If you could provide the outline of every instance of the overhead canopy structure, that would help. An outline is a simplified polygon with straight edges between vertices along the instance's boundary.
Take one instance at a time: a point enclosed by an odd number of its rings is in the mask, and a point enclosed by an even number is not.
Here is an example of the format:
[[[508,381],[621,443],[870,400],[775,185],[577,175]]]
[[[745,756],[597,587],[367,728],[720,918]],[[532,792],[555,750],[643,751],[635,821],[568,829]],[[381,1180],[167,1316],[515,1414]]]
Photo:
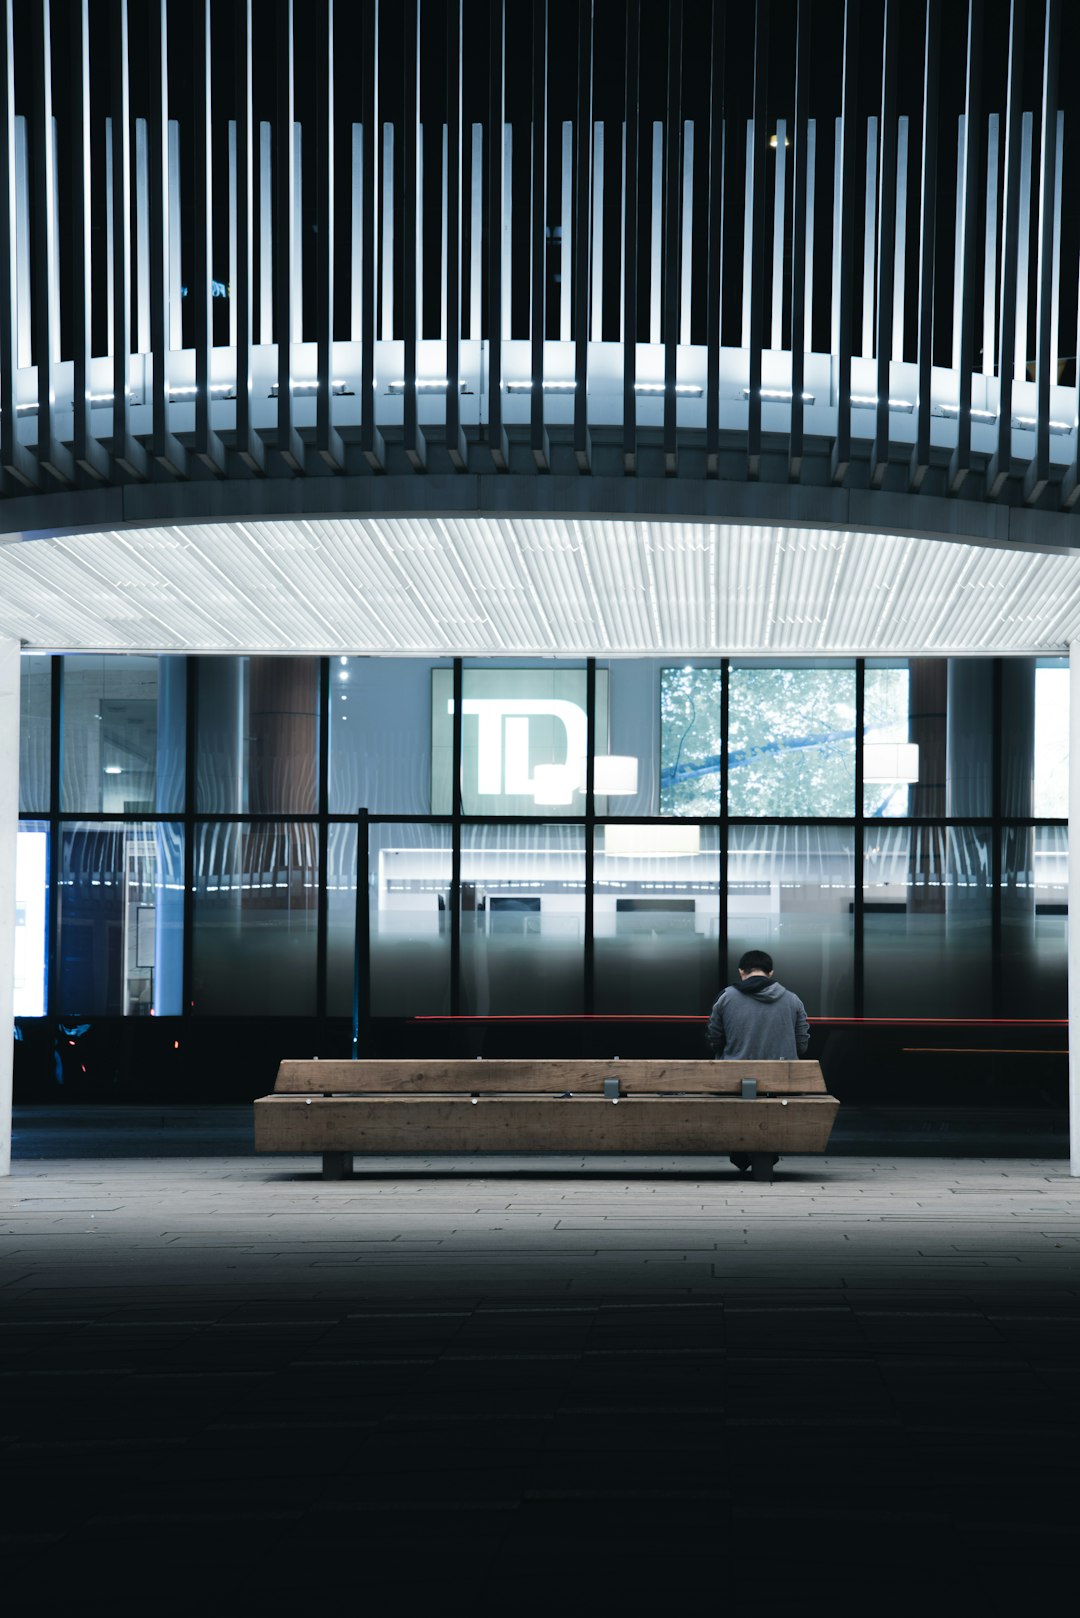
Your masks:
[[[1059,653],[1080,636],[1080,553],[1059,554],[951,540],[798,526],[526,516],[372,516],[139,525],[25,540],[0,546],[0,632],[33,650],[308,653],[584,655],[741,654],[977,655]]]

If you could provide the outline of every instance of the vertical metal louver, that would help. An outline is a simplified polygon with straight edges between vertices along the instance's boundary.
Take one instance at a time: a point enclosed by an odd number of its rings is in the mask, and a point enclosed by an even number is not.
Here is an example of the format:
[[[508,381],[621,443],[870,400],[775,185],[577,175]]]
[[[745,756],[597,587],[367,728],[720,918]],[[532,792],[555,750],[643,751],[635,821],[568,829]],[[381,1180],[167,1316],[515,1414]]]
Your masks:
[[[183,0],[0,0],[0,475],[4,495],[136,482],[403,472],[619,473],[846,484],[1069,509],[1079,497],[1077,345],[1080,224],[1066,204],[1077,178],[1058,66],[1080,42],[1080,15],[1057,0],[849,0],[842,6],[689,0],[614,8],[588,0],[357,0],[356,4]]]

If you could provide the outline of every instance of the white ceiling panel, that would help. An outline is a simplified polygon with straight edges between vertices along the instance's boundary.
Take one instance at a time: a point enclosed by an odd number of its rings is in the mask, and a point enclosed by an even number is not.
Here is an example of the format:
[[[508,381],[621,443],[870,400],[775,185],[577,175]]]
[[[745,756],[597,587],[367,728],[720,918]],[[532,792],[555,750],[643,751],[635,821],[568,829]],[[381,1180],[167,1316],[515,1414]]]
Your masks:
[[[29,649],[318,652],[541,655],[1022,653],[1059,652],[1080,635],[1080,557],[969,545],[956,541],[790,527],[546,517],[403,517],[399,516],[211,523],[36,538],[0,545],[0,634],[21,639]]]

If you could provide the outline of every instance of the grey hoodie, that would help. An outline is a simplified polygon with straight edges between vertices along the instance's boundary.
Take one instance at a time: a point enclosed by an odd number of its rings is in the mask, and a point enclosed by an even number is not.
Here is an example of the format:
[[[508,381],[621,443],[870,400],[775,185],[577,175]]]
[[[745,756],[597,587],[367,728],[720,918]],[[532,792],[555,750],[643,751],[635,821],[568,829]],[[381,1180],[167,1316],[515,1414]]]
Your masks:
[[[809,1026],[804,1006],[799,998],[770,977],[754,975],[725,988],[713,1006],[706,1036],[714,1055],[729,1060],[793,1060],[804,1056],[809,1044]]]

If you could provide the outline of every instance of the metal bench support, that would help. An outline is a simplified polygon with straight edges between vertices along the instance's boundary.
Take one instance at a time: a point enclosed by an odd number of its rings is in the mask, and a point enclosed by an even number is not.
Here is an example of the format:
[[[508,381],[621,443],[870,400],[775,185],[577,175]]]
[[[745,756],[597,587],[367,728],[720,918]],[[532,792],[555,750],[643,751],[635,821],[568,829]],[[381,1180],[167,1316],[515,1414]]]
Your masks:
[[[353,1167],[353,1153],[344,1151],[332,1151],[322,1153],[322,1178],[326,1180],[341,1180],[352,1177]]]

